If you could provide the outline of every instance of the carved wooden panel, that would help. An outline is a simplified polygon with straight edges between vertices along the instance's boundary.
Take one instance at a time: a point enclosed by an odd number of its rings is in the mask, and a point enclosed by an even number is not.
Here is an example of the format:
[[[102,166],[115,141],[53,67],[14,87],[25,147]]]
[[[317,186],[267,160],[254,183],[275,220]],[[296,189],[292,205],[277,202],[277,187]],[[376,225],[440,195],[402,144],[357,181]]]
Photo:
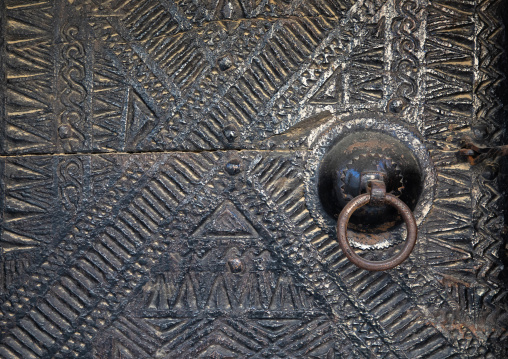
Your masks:
[[[486,163],[472,166],[457,155],[466,137],[485,147],[503,143],[502,101],[497,91],[502,79],[504,29],[500,13],[508,5],[499,0],[213,0],[0,0],[0,223],[0,358],[502,358],[507,356],[507,292],[500,278],[503,268],[503,199],[496,171],[485,174]],[[408,261],[387,272],[369,272],[352,265],[339,249],[333,224],[320,207],[315,178],[326,147],[344,130],[389,129],[415,148],[427,180],[416,211],[420,231],[416,247]]]

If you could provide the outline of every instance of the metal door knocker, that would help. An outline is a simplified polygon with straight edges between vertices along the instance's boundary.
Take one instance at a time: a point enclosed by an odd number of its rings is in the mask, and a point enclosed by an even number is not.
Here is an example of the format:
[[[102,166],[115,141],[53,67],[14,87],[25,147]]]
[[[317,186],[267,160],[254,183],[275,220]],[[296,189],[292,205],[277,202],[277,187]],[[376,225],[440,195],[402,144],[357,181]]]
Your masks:
[[[411,137],[391,122],[386,128],[374,129],[352,128],[330,135],[331,141],[326,146],[317,171],[317,192],[320,203],[318,209],[326,213],[326,223],[332,232],[336,228],[336,237],[345,256],[358,267],[372,271],[380,271],[394,268],[406,260],[415,246],[417,238],[417,227],[421,223],[423,208],[429,208],[421,204],[428,199],[432,186],[431,175],[426,170],[432,166],[421,161],[425,152],[424,144],[419,149],[417,139]],[[421,195],[425,190],[426,196]]]
[[[406,260],[412,251],[416,243],[417,235],[417,226],[416,221],[411,210],[405,203],[395,196],[386,192],[386,186],[384,182],[380,180],[373,180],[368,182],[368,193],[361,194],[348,202],[339,215],[337,223],[337,229],[338,241],[341,248],[350,261],[361,268],[372,271],[380,271],[394,268]],[[404,221],[407,227],[407,235],[405,244],[400,252],[393,257],[386,260],[378,261],[373,261],[365,259],[355,253],[348,240],[347,229],[350,217],[355,211],[366,204],[370,204],[374,206],[381,206],[387,204],[397,209]]]

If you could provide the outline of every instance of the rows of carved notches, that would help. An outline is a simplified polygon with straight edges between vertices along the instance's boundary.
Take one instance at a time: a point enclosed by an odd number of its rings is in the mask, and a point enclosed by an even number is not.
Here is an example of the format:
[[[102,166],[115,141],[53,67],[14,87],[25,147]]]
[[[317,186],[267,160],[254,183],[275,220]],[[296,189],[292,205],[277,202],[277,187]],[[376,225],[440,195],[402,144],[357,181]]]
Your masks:
[[[154,253],[157,260],[165,250],[159,246],[156,251],[140,247],[143,240],[147,239],[155,228],[164,227],[161,222],[165,218],[171,217],[171,212],[185,207],[185,203],[178,205],[178,203],[189,189],[180,187],[187,181],[195,184],[209,170],[199,170],[206,162],[206,155],[200,157],[201,166],[186,159],[175,159],[173,165],[166,164],[166,174],[150,182],[135,199],[133,204],[121,211],[114,227],[109,227],[92,249],[88,250],[84,256],[72,256],[72,251],[78,251],[78,245],[81,241],[72,235],[63,239],[58,248],[48,248],[40,254],[41,263],[36,263],[31,269],[31,277],[28,283],[24,280],[19,281],[16,288],[11,288],[11,297],[3,303],[3,309],[9,311],[13,309],[20,315],[29,304],[26,298],[36,298],[42,295],[45,299],[40,298],[36,308],[32,308],[16,327],[9,325],[3,326],[8,333],[3,350],[4,355],[28,357],[32,355],[44,356],[46,348],[51,352],[61,347],[62,355],[66,356],[73,352],[64,344],[67,339],[80,352],[87,349],[82,346],[83,340],[90,344],[92,335],[97,334],[97,330],[107,324],[102,319],[111,320],[110,316],[113,309],[105,308],[106,302],[118,311],[123,296],[132,296],[131,286],[140,278],[136,268],[126,269],[137,265],[129,262],[136,253]],[[110,183],[110,190],[100,205],[92,208],[90,213],[94,214],[92,219],[83,218],[78,221],[76,233],[94,232],[92,226],[100,218],[104,218],[118,200],[127,197],[137,190],[137,186],[129,183],[125,178],[117,177],[117,181]],[[128,160],[125,176],[135,181],[142,180],[142,175],[148,168],[139,168],[135,160]],[[62,269],[70,258],[76,263],[59,277],[54,274]],[[130,279],[117,282],[113,279],[121,268],[128,273],[120,274]],[[115,281],[114,290],[97,287],[99,283],[106,287],[111,280]],[[80,320],[78,314],[89,313],[84,318],[87,325],[77,325]],[[142,273],[147,273],[146,265],[155,263],[144,258]],[[113,169],[122,166],[122,161],[116,162],[112,155]],[[99,163],[95,166],[99,172],[103,172],[102,161],[99,157]],[[50,283],[50,288],[41,289],[41,283]],[[91,310],[96,304],[102,307],[95,311]],[[25,171],[22,175],[26,177],[29,172]],[[115,292],[114,296],[105,294]],[[188,169],[182,173],[182,167]],[[122,195],[122,190],[129,190]],[[190,191],[190,198],[195,193]],[[69,337],[72,331],[77,332]],[[181,169],[176,171],[175,165]],[[210,163],[216,162],[216,157]],[[26,169],[27,163],[22,168]],[[91,238],[85,234],[85,238]]]
[[[269,88],[271,83],[277,90],[286,79],[286,71],[293,72],[301,57],[306,58],[313,52],[327,29],[326,21],[336,21],[351,5],[350,1],[329,1],[325,0],[284,2],[267,7],[261,4],[253,8],[251,2],[224,1],[214,5],[232,10],[228,16],[226,9],[213,9],[207,2],[200,11],[192,13],[193,4],[150,1],[143,2],[117,1],[105,3],[83,0],[66,4],[56,17],[52,3],[27,5],[15,0],[5,2],[5,35],[4,50],[9,56],[3,70],[7,79],[6,88],[5,124],[3,128],[2,151],[8,153],[47,153],[57,151],[70,152],[119,150],[137,146],[141,137],[149,134],[153,137],[164,128],[169,133],[161,133],[158,140],[167,146],[167,136],[174,135],[168,127],[178,126],[179,116],[184,116],[184,122],[192,118],[194,110],[177,110],[188,100],[191,106],[209,95],[202,90],[208,87],[203,70],[210,76],[220,68],[222,72],[231,67],[244,67],[247,54],[231,53],[233,57],[226,58],[231,42],[218,43],[220,30],[213,34],[184,34],[196,32],[196,25],[203,25],[213,32],[214,20],[244,19],[256,23],[269,23],[268,29],[263,26],[258,30],[268,33],[263,37],[241,27],[236,31],[228,25],[228,32],[235,37],[234,42],[250,42],[248,52],[255,50],[252,41],[265,43],[275,34],[280,26],[278,18],[294,15],[292,29],[279,29],[290,37],[272,44],[258,61],[266,79],[262,86]],[[130,45],[125,50],[137,53],[150,67],[136,72],[131,80],[122,76],[123,63],[115,67],[111,61],[103,64],[94,60],[103,56],[99,39],[101,35],[92,28],[103,21],[121,35],[117,40]],[[190,140],[202,145],[200,137],[210,135],[212,146],[229,142],[222,132],[224,125],[217,130],[212,126],[211,130],[204,129]],[[141,112],[135,114],[144,117],[136,123],[129,122],[129,113],[121,114],[120,124],[115,124],[116,101],[125,110]],[[165,97],[177,96],[172,111],[157,103],[159,95]],[[151,72],[163,82],[149,81],[143,74]],[[248,108],[238,108],[234,116],[241,118]],[[264,104],[253,113],[246,115],[257,117]],[[164,74],[164,68],[173,68],[175,73]],[[97,69],[106,75],[101,83]],[[149,150],[153,145],[148,141],[143,149]],[[98,80],[99,88],[92,84],[91,79]],[[160,53],[159,45],[166,48],[167,52]],[[177,97],[180,92],[189,92],[182,98]],[[257,86],[255,79],[245,84]],[[119,94],[128,89],[135,94]],[[164,39],[174,44],[159,44]],[[110,98],[100,91],[112,92]],[[277,91],[268,91],[271,98]],[[87,17],[80,16],[81,12],[87,13]],[[225,95],[216,93],[215,98]],[[202,41],[194,36],[203,36]],[[209,61],[218,62],[210,66]],[[225,23],[220,26],[224,32]]]
[[[489,307],[492,316],[497,318],[498,325],[503,326],[508,319],[507,308],[503,303],[507,293],[502,282],[498,278],[500,273],[504,266],[500,259],[500,252],[504,246],[502,232],[504,223],[503,218],[502,207],[505,199],[499,190],[500,185],[495,164],[491,172],[486,162],[487,168],[477,168],[474,186],[479,189],[480,194],[475,203],[473,216],[478,237],[475,246],[475,253],[478,260],[478,274],[480,280],[485,282],[489,287],[489,291],[482,294],[482,304]],[[486,145],[497,145],[502,138],[501,130],[504,119],[500,117],[501,102],[496,91],[501,81],[506,78],[500,70],[500,58],[504,51],[502,45],[503,35],[501,30],[504,26],[499,15],[499,10],[503,3],[499,1],[480,1],[477,9],[476,20],[479,31],[475,50],[478,57],[479,67],[475,85],[475,96],[479,104],[475,111],[473,122],[474,133],[479,137],[474,138]],[[493,337],[493,341],[499,338]]]
[[[292,277],[319,301],[321,308],[331,308],[339,332],[344,333],[352,344],[353,351],[365,356],[392,357],[416,356],[430,353],[445,357],[469,348],[461,349],[434,328],[425,324],[434,320],[421,311],[415,299],[432,300],[432,286],[417,279],[422,288],[412,289],[403,284],[402,272],[370,274],[357,268],[347,261],[333,239],[316,226],[305,205],[301,175],[305,161],[301,153],[262,155],[255,153],[243,155],[239,172],[223,170],[230,161],[224,154],[124,155],[91,156],[94,163],[85,164],[80,168],[95,168],[98,174],[86,182],[98,190],[100,185],[92,185],[94,177],[107,187],[96,203],[88,203],[85,210],[72,219],[68,234],[62,233],[58,247],[48,246],[39,254],[40,260],[29,269],[30,276],[12,284],[2,304],[2,327],[6,331],[0,349],[4,356],[19,357],[42,356],[52,352],[58,358],[84,354],[110,325],[119,326],[117,313],[132,318],[126,305],[134,300],[144,287],[149,295],[159,279],[155,265],[168,262],[164,257],[179,244],[192,243],[192,237],[217,240],[230,230],[228,226],[236,220],[237,239],[240,243],[257,238],[290,272]],[[178,318],[178,311],[170,313],[176,304],[197,309],[208,306],[211,311],[227,307],[227,302],[215,300],[218,295],[223,296],[224,282],[218,279],[211,299],[205,298],[208,292],[189,287],[184,280],[174,291],[183,294],[164,304],[163,297],[147,298],[148,307],[160,303],[163,314],[172,315],[167,325]],[[112,163],[109,176],[101,173],[106,158]],[[192,300],[192,290],[199,290],[199,299]],[[67,181],[62,180],[62,187],[73,193]],[[226,270],[237,270],[238,265],[233,262]],[[26,156],[22,172],[29,164],[30,158]],[[288,280],[280,280],[284,288]],[[182,338],[176,330],[174,338]],[[294,303],[285,309],[296,308]],[[196,255],[207,254],[198,250]],[[26,169],[21,175],[27,177]]]
[[[102,336],[101,342],[95,346],[95,357],[100,358],[122,354],[122,358],[157,357],[163,354],[168,357],[208,356],[217,355],[239,357],[254,355],[303,356],[337,355],[362,357],[347,337],[334,331],[331,320],[302,289],[295,285],[294,281],[266,249],[237,240],[230,244],[233,235],[223,243],[217,238],[207,245],[208,249],[199,248],[204,242],[203,237],[186,257],[174,252],[160,259],[157,271],[144,287],[139,300],[135,300]],[[230,214],[239,214],[232,203],[228,202]],[[248,220],[242,215],[233,219],[237,223]],[[212,214],[210,220],[221,220]],[[209,230],[225,230],[214,226]],[[338,348],[334,342],[342,343]],[[207,232],[213,236],[220,234]],[[242,222],[247,227],[249,222]]]
[[[475,203],[473,215],[477,237],[474,251],[478,260],[478,276],[480,281],[485,281],[489,288],[488,292],[482,294],[482,305],[490,307],[491,315],[496,318],[500,326],[504,326],[508,319],[508,308],[504,304],[507,293],[503,283],[497,278],[505,266],[500,259],[500,252],[504,247],[504,239],[502,233],[504,223],[502,209],[506,200],[500,192],[500,183],[497,177],[498,172],[495,164],[492,171],[481,168],[477,168],[477,176],[473,185],[479,189],[480,195]],[[473,119],[473,125],[477,135],[476,139],[486,145],[498,145],[503,136],[501,130],[505,119],[501,117],[500,110],[503,105],[496,90],[505,76],[500,70],[500,59],[504,51],[502,44],[504,25],[499,15],[503,1],[485,1],[479,1],[475,18],[479,30],[475,51],[478,58],[479,68],[475,85],[475,96],[479,104],[475,111]],[[493,341],[499,340],[496,336]]]
[[[443,283],[447,289],[444,297],[455,310],[448,320],[451,324],[459,321],[471,327],[475,326],[475,341],[490,343],[499,350],[503,350],[500,340],[505,337],[506,311],[501,303],[504,293],[497,278],[501,265],[498,252],[500,245],[501,217],[498,209],[500,197],[495,183],[478,176],[477,169],[472,169],[459,162],[455,154],[464,137],[476,131],[479,114],[489,114],[487,121],[495,121],[495,109],[497,105],[482,99],[482,93],[490,91],[497,83],[499,72],[493,69],[499,50],[496,35],[501,25],[496,18],[496,1],[482,1],[479,7],[473,2],[438,1],[429,6],[427,22],[427,37],[425,45],[427,72],[425,80],[427,89],[423,126],[423,133],[428,139],[440,182],[446,185],[447,189],[439,193],[434,208],[438,211],[430,214],[435,224],[429,234],[429,240],[432,245],[428,260],[430,271],[440,273],[446,278]],[[476,325],[478,316],[485,316],[486,324]],[[480,70],[476,73],[474,69],[475,57],[480,62]],[[469,37],[476,32],[479,36],[476,42]],[[478,112],[477,100],[483,110]],[[474,222],[470,222],[472,210]],[[499,351],[498,356],[505,355]]]
[[[338,26],[338,21],[350,8],[351,3],[323,0],[305,2],[297,1],[271,9],[275,17],[266,17],[262,8],[248,10],[252,5],[242,6],[243,21],[239,23],[223,22],[222,12],[211,9],[196,13],[194,19],[187,10],[192,4],[150,1],[141,3],[126,1],[103,3],[83,0],[70,3],[55,18],[50,4],[19,7],[17,1],[13,0],[6,3],[6,21],[9,26],[6,35],[5,50],[10,55],[5,70],[8,80],[6,114],[2,150],[7,153],[32,153],[169,149],[208,149],[231,146],[242,127],[250,130],[243,142],[265,137],[280,127],[285,129],[299,120],[298,111],[290,112],[294,101],[307,103],[321,83],[298,83],[308,73],[316,75],[320,81],[329,75],[325,70],[332,63],[336,64],[342,41],[335,30],[333,36],[330,31]],[[350,15],[363,21],[377,12],[384,1],[365,1]],[[368,93],[374,82],[369,78],[364,87]],[[237,3],[227,1],[218,5],[237,7]],[[87,12],[87,17],[79,16],[81,10]],[[210,17],[220,21],[205,22]],[[55,25],[59,30],[53,39]],[[235,9],[233,18],[240,18]]]

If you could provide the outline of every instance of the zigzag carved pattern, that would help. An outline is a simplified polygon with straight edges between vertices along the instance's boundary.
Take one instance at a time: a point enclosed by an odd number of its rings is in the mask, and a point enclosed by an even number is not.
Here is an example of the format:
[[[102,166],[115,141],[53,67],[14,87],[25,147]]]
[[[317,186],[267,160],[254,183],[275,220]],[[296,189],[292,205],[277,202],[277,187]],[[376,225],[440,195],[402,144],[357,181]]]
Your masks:
[[[53,222],[59,207],[58,194],[58,189],[55,185],[53,167],[57,159],[44,156],[42,157],[18,157],[4,159],[0,165],[1,178],[0,183],[3,190],[3,199],[1,237],[0,243],[2,262],[0,266],[0,289],[1,297],[5,297],[9,287],[27,279],[26,273],[34,261],[51,242],[54,235],[54,229]],[[5,176],[6,171],[11,175]]]
[[[495,209],[500,197],[494,185],[482,180],[466,165],[458,163],[454,156],[458,144],[472,126],[484,123],[494,124],[497,105],[493,92],[501,77],[496,65],[500,50],[498,42],[501,25],[495,12],[499,1],[480,1],[478,5],[473,1],[442,0],[431,3],[427,23],[426,55],[427,71],[426,80],[427,96],[424,117],[424,135],[431,139],[433,146],[432,154],[439,176],[436,212],[431,213],[432,219],[428,239],[432,244],[432,252],[426,251],[427,262],[432,264],[429,273],[436,273],[447,290],[443,292],[446,305],[453,309],[455,320],[470,326],[484,346],[487,340],[495,341],[506,333],[502,325],[495,324],[496,315],[505,321],[502,307],[489,304],[499,292],[499,284],[495,282],[500,266],[499,256],[489,251],[500,246],[495,239],[500,237],[494,228],[500,228],[499,214]],[[490,318],[485,327],[474,324],[480,315]],[[477,55],[481,68],[476,77],[472,70]],[[476,49],[472,40],[476,33],[478,37]],[[489,334],[484,333],[487,328],[498,328]],[[450,337],[449,330],[443,327],[446,332]],[[484,313],[492,310],[492,315]],[[494,339],[487,339],[491,334]],[[470,318],[467,313],[473,313]]]
[[[197,29],[179,8],[190,4],[147,1],[135,5],[128,0],[103,4],[95,9],[97,16],[92,25],[117,58],[105,60],[114,64],[104,77],[97,76],[97,103],[100,107],[95,120],[97,151],[102,143],[108,148],[127,146],[121,144],[125,118],[121,112],[124,87],[120,84],[113,86],[114,93],[110,95],[111,79],[118,83],[115,72],[123,72],[119,77],[128,79],[155,116],[155,121],[134,147],[144,151],[159,148],[194,150],[221,148],[230,144],[222,132],[228,124],[245,129],[247,136],[242,141],[252,141],[250,132],[265,138],[278,127],[286,128],[290,125],[285,110],[295,102],[305,102],[310,95],[296,93],[293,84],[297,85],[308,69],[315,65],[316,60],[328,55],[330,44],[337,35],[331,35],[331,30],[337,27],[337,15],[352,10],[351,16],[363,18],[371,16],[378,11],[384,1],[367,1],[351,10],[345,3],[321,1],[309,2],[294,1],[289,7],[313,9],[314,16],[303,16],[307,10],[295,17],[278,17],[259,18],[248,16],[236,30],[224,22],[202,23],[207,30],[199,33],[199,42],[195,37]],[[232,57],[233,63],[219,70],[217,65],[225,55]],[[207,33],[230,35],[212,37]],[[301,119],[293,116],[292,123]],[[251,5],[243,4],[244,11]],[[235,38],[234,43],[230,43],[231,36]],[[223,52],[229,47],[233,52]],[[209,11],[206,16],[215,16]],[[111,16],[100,17],[105,13]],[[139,74],[145,75],[141,80]]]
[[[194,26],[202,23],[225,20],[238,20],[279,17],[312,17],[317,16],[338,17],[344,14],[355,2],[351,0],[311,0],[307,1],[297,0],[292,0],[281,2],[272,2],[269,7],[264,1],[238,0],[203,1],[199,4],[193,1],[186,0],[175,2],[168,0],[159,2],[151,0],[145,1],[141,4],[131,0],[109,1],[109,7],[117,13],[124,15],[137,41],[141,41],[158,36],[166,36],[189,30]],[[369,10],[376,7],[380,1],[366,1],[365,7]]]
[[[68,339],[75,344],[75,338],[70,338],[69,329],[78,325],[87,314],[94,316],[94,311],[105,314],[104,310],[96,308],[103,296],[97,294],[101,287],[108,293],[112,285],[122,286],[118,294],[112,301],[111,305],[117,305],[121,296],[131,293],[128,287],[136,286],[136,281],[142,279],[144,272],[136,262],[140,260],[138,254],[146,248],[162,221],[166,220],[173,209],[170,204],[172,198],[176,207],[181,200],[190,194],[186,186],[197,182],[208,170],[203,162],[187,164],[185,159],[181,160],[175,158],[172,163],[168,163],[158,179],[140,181],[145,186],[138,195],[131,199],[131,203],[119,212],[115,222],[103,228],[87,251],[73,259],[74,264],[66,271],[57,276],[37,300],[37,306],[27,306],[19,326],[15,326],[11,323],[4,326],[11,334],[5,336],[0,351],[5,355],[13,357],[32,357],[60,348]],[[116,282],[111,280],[119,270],[126,270],[126,275],[133,279]],[[143,171],[136,170],[140,175],[132,177],[139,180]],[[97,331],[91,325],[86,331]],[[39,328],[50,328],[49,333]],[[4,303],[3,310],[10,306]],[[101,321],[96,321],[96,325],[101,325]],[[130,274],[127,269],[133,266]],[[74,344],[77,350],[80,345]],[[209,159],[208,164],[214,164]]]
[[[3,49],[5,53],[2,72],[5,76],[6,83],[3,89],[5,96],[5,106],[2,121],[2,150],[7,153],[50,152],[54,150],[54,116],[52,112],[55,88],[53,81],[54,64],[53,51],[53,30],[51,26],[53,22],[52,5],[48,2],[42,2],[28,6],[21,1],[5,1],[5,8],[5,20]]]
[[[503,221],[501,209],[503,197],[499,191],[499,184],[497,180],[490,181],[478,176],[475,182],[481,193],[476,202],[474,217],[478,236],[474,250],[478,258],[478,279],[484,283],[481,290],[486,286],[489,290],[481,293],[479,302],[483,306],[487,306],[492,312],[490,318],[500,327],[506,327],[502,324],[508,319],[508,309],[503,307],[501,303],[505,296],[501,284],[497,279],[503,265],[499,257],[499,252],[503,242],[499,233]],[[506,77],[498,70],[499,60],[504,51],[501,45],[503,25],[499,17],[499,6],[502,2],[494,0],[495,1],[480,1],[477,10],[477,19],[479,29],[477,47],[480,69],[474,96],[480,101],[475,113],[474,125],[487,124],[493,134],[491,140],[494,144],[499,135],[501,120],[498,114],[502,104],[496,93],[496,88]],[[506,328],[504,331],[492,334],[491,341],[507,340],[508,336]]]
[[[427,89],[425,110],[424,135],[430,135],[449,130],[448,127],[451,123],[455,128],[462,128],[468,125],[472,109],[473,69],[473,42],[471,38],[474,32],[474,23],[471,18],[474,10],[474,2],[436,1],[429,8],[427,22],[427,30],[428,36],[425,43],[426,59],[426,76],[425,80]]]
[[[346,341],[335,351],[333,343],[334,339],[333,326],[324,317],[308,320],[304,323],[298,319],[279,320],[227,319],[206,319],[202,318],[190,319],[151,318],[121,319],[115,323],[114,328],[110,332],[114,339],[95,352],[98,358],[106,356],[110,358],[136,358],[140,356],[154,358],[162,356],[171,357],[177,356],[206,358],[211,357],[246,357],[255,355],[304,356],[314,358],[330,358],[336,355],[351,356],[350,345]],[[299,337],[304,345],[295,346],[293,339]],[[199,342],[188,338],[199,337]],[[142,338],[139,333],[146,333]],[[354,357],[361,357],[356,352]]]
[[[330,238],[315,225],[305,205],[303,183],[295,174],[295,169],[290,163],[279,158],[259,164],[254,170],[254,174],[280,212],[285,213],[284,222],[291,228],[304,235],[318,249],[321,263],[330,271],[339,274],[332,280],[341,286],[340,292],[352,295],[350,300],[360,313],[369,313],[369,319],[365,318],[365,325],[372,326],[379,333],[383,333],[383,338],[391,338],[388,346],[396,356],[404,357],[406,352],[410,357],[424,355],[446,358],[456,355],[458,351],[440,331],[430,325],[418,308],[414,300],[415,294],[404,285],[402,280],[387,273],[373,273],[359,269],[348,261],[342,253],[335,240]],[[381,349],[382,344],[377,342],[374,347]]]
[[[7,178],[3,178],[3,187],[5,191],[2,240],[2,248],[4,253],[37,247],[39,242],[46,243],[50,242],[52,234],[52,224],[53,211],[55,207],[56,189],[53,183],[53,169],[54,159],[47,157],[38,158],[15,158],[6,160],[4,170],[12,174]]]
[[[505,75],[499,70],[499,60],[504,51],[501,45],[502,35],[504,26],[499,16],[499,10],[500,0],[483,0],[478,3],[476,15],[478,32],[477,49],[479,65],[479,72],[477,76],[474,93],[480,102],[475,110],[474,124],[487,123],[494,126],[495,129],[499,130],[499,124],[496,115],[502,106],[502,104],[496,93],[496,87],[505,79]]]
[[[471,176],[468,168],[453,159],[454,146],[451,142],[458,141],[470,123],[473,107],[472,91],[473,85],[474,44],[470,37],[474,34],[474,2],[438,1],[430,6],[427,21],[427,36],[425,44],[426,56],[426,71],[425,84],[427,88],[427,99],[424,110],[424,135],[432,139],[431,153],[437,170],[438,180],[436,210],[430,213],[431,220],[427,240],[432,243],[432,252],[425,251],[425,255],[430,264],[429,270],[447,278],[453,278],[457,281],[475,282],[473,264],[470,260],[472,249],[470,238],[472,231],[470,218],[471,198]],[[453,297],[446,300],[452,303]]]
[[[96,347],[96,356],[111,356],[120,351],[131,356],[142,355],[149,357],[168,356],[197,357],[209,355],[213,352],[238,356],[260,355],[299,356],[305,353],[313,358],[336,354],[360,356],[347,338],[334,332],[332,323],[322,310],[314,306],[315,301],[295,285],[292,278],[279,268],[268,252],[251,248],[242,252],[242,259],[251,263],[264,263],[268,269],[255,269],[258,265],[246,267],[240,276],[242,284],[238,283],[238,275],[217,268],[215,263],[225,256],[234,255],[235,250],[217,243],[213,250],[203,257],[186,258],[175,254],[170,255],[169,271],[158,275],[145,285],[143,298],[139,304],[136,300],[120,319],[116,320],[107,332],[115,338],[113,344],[108,341]],[[291,338],[299,337],[304,344],[295,345]],[[180,267],[182,262],[193,263],[191,268]],[[236,302],[236,298],[250,298],[244,303]],[[340,348],[335,349],[334,340],[341,340]],[[179,280],[182,271],[186,273],[184,281]],[[207,277],[216,276],[213,284]],[[226,316],[230,311],[237,314],[231,317]],[[213,272],[200,272],[207,267]]]

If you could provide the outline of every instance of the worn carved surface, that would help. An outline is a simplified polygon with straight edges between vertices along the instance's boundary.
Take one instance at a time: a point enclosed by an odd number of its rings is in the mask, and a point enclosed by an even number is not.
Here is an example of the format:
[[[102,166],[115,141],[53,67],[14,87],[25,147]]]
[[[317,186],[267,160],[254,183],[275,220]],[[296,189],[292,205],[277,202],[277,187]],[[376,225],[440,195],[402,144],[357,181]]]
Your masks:
[[[508,6],[503,0],[47,0],[0,0],[0,347],[0,358],[502,358],[508,356],[507,290],[500,279],[503,269],[503,198],[496,173],[485,171],[487,164],[471,165],[457,155],[466,137],[483,147],[503,143],[502,100],[496,90],[501,83],[504,31],[500,11]],[[324,154],[336,137],[350,130],[388,130],[413,149],[425,176],[423,192],[415,211],[420,232],[414,252],[400,267],[384,272],[368,272],[352,265],[338,247],[333,221],[324,213],[316,192],[316,177]]]

